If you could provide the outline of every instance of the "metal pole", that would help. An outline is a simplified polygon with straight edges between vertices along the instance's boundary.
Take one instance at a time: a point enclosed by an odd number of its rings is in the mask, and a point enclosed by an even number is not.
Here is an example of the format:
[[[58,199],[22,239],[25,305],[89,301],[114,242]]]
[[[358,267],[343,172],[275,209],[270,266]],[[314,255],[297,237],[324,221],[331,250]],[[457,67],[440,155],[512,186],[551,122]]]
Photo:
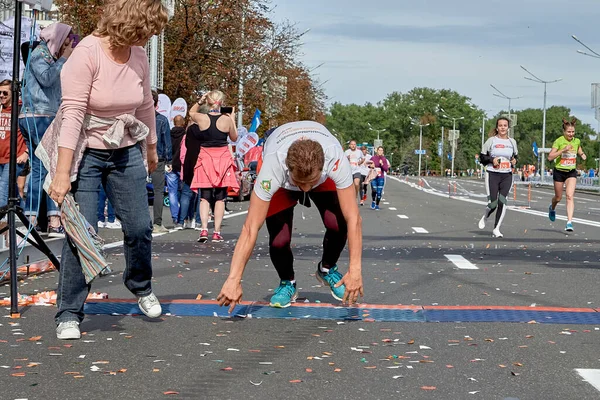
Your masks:
[[[508,101],[509,101],[508,111],[509,127],[509,132],[508,130],[509,137],[513,137],[512,132],[512,128],[511,111],[511,100],[509,97]]]
[[[16,159],[18,123],[17,114],[20,89],[19,75],[20,69],[20,47],[22,16],[22,1],[16,1],[15,6],[14,27],[13,68],[11,126],[9,165],[9,175],[8,200],[9,204],[15,206],[18,202],[17,189],[15,184],[17,180],[17,166]],[[9,240],[9,259],[10,281],[11,294],[10,309],[11,317],[19,318],[18,299],[17,258],[16,219],[15,212],[8,212]]]
[[[545,151],[546,124],[546,90],[547,84],[548,83],[544,82],[544,91],[543,112],[543,116],[542,139],[542,147]],[[544,182],[545,170],[545,159],[546,157],[544,153],[542,153],[541,164],[541,180],[542,184]]]
[[[485,123],[486,120],[485,115],[482,119],[482,130],[481,143],[481,147],[483,151],[484,141]]]
[[[440,159],[441,177],[445,176],[444,171],[444,167],[443,169],[444,163],[444,159],[445,155],[444,150],[444,128],[442,125],[441,132],[441,137],[442,149]]]
[[[242,126],[243,122],[243,104],[244,88],[243,65],[241,65],[239,71],[239,78],[238,101],[238,107],[237,124],[238,128]],[[245,11],[242,11],[242,30],[241,35],[242,39],[241,41],[242,51],[244,46],[245,36]]]
[[[452,144],[452,148],[451,153],[452,151],[451,170],[451,178],[455,177],[454,176],[455,153],[456,141],[456,136],[455,131],[456,133],[456,128],[455,124],[456,120],[457,119],[453,118],[453,125]]]
[[[420,141],[419,148],[419,178],[421,175],[421,170],[422,146],[422,125],[420,125],[420,138],[419,143]]]

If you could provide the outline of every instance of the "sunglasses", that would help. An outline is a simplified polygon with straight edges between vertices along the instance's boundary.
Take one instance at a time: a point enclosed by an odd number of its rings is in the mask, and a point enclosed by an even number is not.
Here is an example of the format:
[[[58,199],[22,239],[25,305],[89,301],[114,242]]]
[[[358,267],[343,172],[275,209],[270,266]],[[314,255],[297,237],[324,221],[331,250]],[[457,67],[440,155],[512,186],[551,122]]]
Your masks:
[[[0,96],[7,96],[11,93],[9,91],[0,91]]]

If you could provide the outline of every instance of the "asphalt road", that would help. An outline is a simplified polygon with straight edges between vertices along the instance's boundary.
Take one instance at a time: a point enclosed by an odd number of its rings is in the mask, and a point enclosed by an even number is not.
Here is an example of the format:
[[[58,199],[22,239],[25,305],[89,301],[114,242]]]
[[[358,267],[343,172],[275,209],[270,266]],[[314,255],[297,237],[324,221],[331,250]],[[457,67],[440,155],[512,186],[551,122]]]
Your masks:
[[[227,318],[224,308],[218,317],[165,316],[158,321],[136,316],[90,315],[81,326],[86,336],[78,342],[60,342],[54,337],[53,307],[32,307],[24,310],[21,320],[0,319],[0,380],[3,399],[137,399],[142,398],[239,399],[335,398],[354,399],[600,399],[600,355],[600,325],[463,322],[431,323],[350,321],[325,319]],[[545,214],[552,194],[549,190],[532,188],[531,207],[508,210],[500,239],[491,238],[491,225],[482,231],[476,227],[486,205],[482,181],[458,181],[456,196],[448,197],[448,180],[428,178],[421,189],[414,177],[407,182],[388,179],[381,212],[362,207],[364,241],[363,264],[365,303],[382,305],[548,307],[600,308],[600,261],[598,255],[600,197],[577,193],[575,233],[564,233],[563,208],[558,209],[559,219],[552,224]],[[232,203],[229,207],[237,211],[228,218],[222,230],[226,242],[218,244],[197,244],[197,232],[186,229],[154,238],[154,290],[162,300],[214,299],[227,275],[228,266],[247,203]],[[324,232],[317,211],[297,206],[293,242],[296,258],[295,269],[302,302],[327,304],[335,301],[314,277]],[[263,227],[243,281],[245,301],[267,301],[279,281],[268,257],[266,231]],[[93,291],[107,293],[110,299],[132,298],[120,281],[124,265],[123,250],[117,245],[108,252],[115,273],[95,281]],[[22,293],[56,289],[56,272],[20,283]],[[339,264],[342,271],[347,269],[348,253],[344,251]],[[119,240],[114,231],[103,231],[110,239]],[[576,370],[589,374],[588,383]]]

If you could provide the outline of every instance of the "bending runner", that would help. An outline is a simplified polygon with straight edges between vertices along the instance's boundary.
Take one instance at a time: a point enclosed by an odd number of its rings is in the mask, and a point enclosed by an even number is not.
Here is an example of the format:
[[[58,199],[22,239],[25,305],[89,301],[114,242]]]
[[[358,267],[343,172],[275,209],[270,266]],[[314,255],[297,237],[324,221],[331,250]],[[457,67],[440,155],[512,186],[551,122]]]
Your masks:
[[[555,222],[556,214],[555,208],[562,198],[563,188],[563,183],[566,187],[567,219],[565,231],[572,232],[573,228],[572,220],[574,212],[574,196],[577,179],[576,163],[577,155],[581,157],[584,162],[587,158],[580,144],[580,139],[574,137],[577,119],[573,118],[571,122],[563,119],[563,136],[559,137],[553,144],[547,160],[555,162],[553,176],[555,195],[549,208],[549,219]]]
[[[344,152],[350,163],[353,182],[356,193],[356,195],[360,195],[361,189],[360,191],[361,177],[361,171],[360,166],[364,161],[363,153],[357,149],[357,144],[355,140],[351,140],[349,143],[349,149]]]
[[[263,164],[257,178],[248,213],[232,258],[229,276],[223,286],[217,299],[220,305],[230,306],[230,313],[241,300],[242,296],[241,282],[244,270],[256,243],[258,233],[265,220],[269,234],[269,249],[271,259],[282,281],[271,299],[271,307],[288,307],[298,296],[293,266],[294,257],[290,248],[294,208],[298,202],[310,208],[311,199],[318,209],[326,229],[323,244],[323,255],[316,272],[317,279],[329,287],[334,298],[350,304],[355,303],[363,293],[361,266],[362,236],[361,228],[362,222],[356,201],[356,193],[353,186],[350,165],[338,141],[322,124],[309,121],[287,123],[276,129],[265,142]],[[342,278],[336,264],[348,238],[350,261],[348,271]]]
[[[516,141],[508,136],[509,122],[507,118],[502,117],[496,120],[496,127],[492,132],[493,136],[488,139],[485,143],[479,158],[486,170],[485,179],[485,184],[489,202],[484,215],[479,222],[479,229],[485,229],[486,221],[495,210],[496,212],[495,224],[492,234],[493,237],[502,238],[503,236],[499,229],[506,213],[507,197],[510,191],[512,184],[512,169],[517,162],[518,150]]]
[[[368,150],[366,146],[362,146],[361,149],[363,156],[363,160],[360,166],[360,171],[361,175],[360,182],[360,194],[359,192],[360,200],[360,205],[363,206],[366,200],[367,196],[367,183],[365,183],[370,170],[369,167],[369,162],[372,156],[366,151]]]

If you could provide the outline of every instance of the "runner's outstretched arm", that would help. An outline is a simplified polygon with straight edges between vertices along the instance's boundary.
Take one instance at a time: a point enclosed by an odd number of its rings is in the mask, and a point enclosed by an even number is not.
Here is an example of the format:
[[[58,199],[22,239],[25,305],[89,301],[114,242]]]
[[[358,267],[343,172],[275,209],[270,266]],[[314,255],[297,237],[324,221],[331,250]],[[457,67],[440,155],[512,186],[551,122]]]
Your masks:
[[[350,256],[350,261],[348,271],[336,286],[338,287],[345,283],[346,289],[343,300],[344,303],[352,304],[357,302],[359,295],[363,297],[362,266],[362,219],[360,215],[356,201],[356,194],[353,186],[343,189],[338,189],[337,193],[341,209],[347,224],[348,230],[348,244]]]
[[[221,290],[217,298],[220,306],[229,306],[230,313],[234,310],[235,306],[241,302],[243,292],[241,282],[246,265],[256,244],[258,233],[266,219],[267,214],[270,202],[263,201],[253,192],[251,196],[248,214],[245,221],[239,238],[235,248],[231,263],[229,275]]]

